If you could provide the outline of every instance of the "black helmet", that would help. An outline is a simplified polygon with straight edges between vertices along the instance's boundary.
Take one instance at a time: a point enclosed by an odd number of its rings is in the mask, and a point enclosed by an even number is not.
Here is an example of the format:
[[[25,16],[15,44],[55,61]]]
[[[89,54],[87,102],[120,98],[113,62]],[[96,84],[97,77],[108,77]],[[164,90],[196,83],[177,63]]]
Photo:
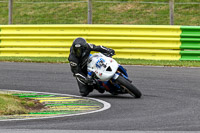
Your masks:
[[[87,44],[86,40],[84,38],[78,37],[80,38],[76,38],[73,42],[72,47],[72,52],[76,57],[80,58],[84,56],[86,54]]]

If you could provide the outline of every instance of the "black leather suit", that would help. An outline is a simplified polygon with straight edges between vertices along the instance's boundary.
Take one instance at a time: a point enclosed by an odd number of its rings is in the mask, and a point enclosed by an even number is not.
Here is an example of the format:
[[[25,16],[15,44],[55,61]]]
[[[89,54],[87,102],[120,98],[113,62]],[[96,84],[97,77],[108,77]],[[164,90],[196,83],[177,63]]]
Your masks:
[[[80,92],[82,96],[86,96],[94,89],[90,87],[92,86],[88,86],[87,83],[88,78],[87,77],[87,64],[88,58],[90,54],[91,51],[95,51],[103,53],[113,53],[114,55],[114,50],[112,49],[101,46],[95,46],[97,45],[87,43],[88,46],[85,52],[87,53],[81,58],[77,58],[72,52],[72,48],[70,48],[70,54],[68,59],[71,67],[71,71],[72,71],[77,80]]]

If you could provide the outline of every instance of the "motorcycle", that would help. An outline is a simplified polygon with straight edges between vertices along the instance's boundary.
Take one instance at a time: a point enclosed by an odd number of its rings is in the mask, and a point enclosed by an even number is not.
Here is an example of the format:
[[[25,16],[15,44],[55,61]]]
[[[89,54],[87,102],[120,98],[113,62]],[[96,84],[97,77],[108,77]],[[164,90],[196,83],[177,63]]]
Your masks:
[[[131,80],[129,80],[128,75],[126,69],[116,62],[110,55],[106,55],[101,53],[96,53],[94,54],[90,54],[90,56],[87,63],[88,77],[89,78],[91,78],[96,81],[96,87],[98,87],[98,89],[102,89],[109,92],[114,95],[122,94],[126,94],[128,93],[132,96],[136,98],[140,98],[142,95],[140,91],[133,85]]]

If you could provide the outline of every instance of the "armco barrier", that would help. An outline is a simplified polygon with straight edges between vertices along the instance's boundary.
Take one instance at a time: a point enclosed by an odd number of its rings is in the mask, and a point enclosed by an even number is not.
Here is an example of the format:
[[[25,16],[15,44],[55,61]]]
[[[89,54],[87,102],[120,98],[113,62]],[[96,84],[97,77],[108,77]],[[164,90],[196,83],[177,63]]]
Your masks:
[[[181,60],[200,60],[200,26],[182,26],[181,29],[182,31],[181,36],[181,40],[182,44],[180,48],[181,50],[180,54],[181,54],[182,57]]]
[[[68,57],[69,53],[69,49],[73,41],[77,37],[84,37],[89,43],[93,43],[97,45],[103,45],[115,49],[116,53],[115,58],[123,58],[142,59],[165,60],[200,60],[200,47],[199,45],[200,41],[198,27],[191,27],[169,26],[156,26],[148,25],[150,26],[124,25],[0,25],[0,56],[10,56],[53,57]]]

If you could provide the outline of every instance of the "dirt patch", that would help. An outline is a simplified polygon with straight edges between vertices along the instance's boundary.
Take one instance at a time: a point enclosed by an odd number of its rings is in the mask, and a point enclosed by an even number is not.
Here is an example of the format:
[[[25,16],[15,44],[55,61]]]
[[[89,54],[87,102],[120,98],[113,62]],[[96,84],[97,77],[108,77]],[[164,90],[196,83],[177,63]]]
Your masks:
[[[46,109],[48,107],[44,107],[46,106],[38,101],[40,100],[28,99],[30,98],[24,98],[24,101],[23,99],[22,104],[25,108],[26,109],[30,112],[37,112],[43,109]]]

